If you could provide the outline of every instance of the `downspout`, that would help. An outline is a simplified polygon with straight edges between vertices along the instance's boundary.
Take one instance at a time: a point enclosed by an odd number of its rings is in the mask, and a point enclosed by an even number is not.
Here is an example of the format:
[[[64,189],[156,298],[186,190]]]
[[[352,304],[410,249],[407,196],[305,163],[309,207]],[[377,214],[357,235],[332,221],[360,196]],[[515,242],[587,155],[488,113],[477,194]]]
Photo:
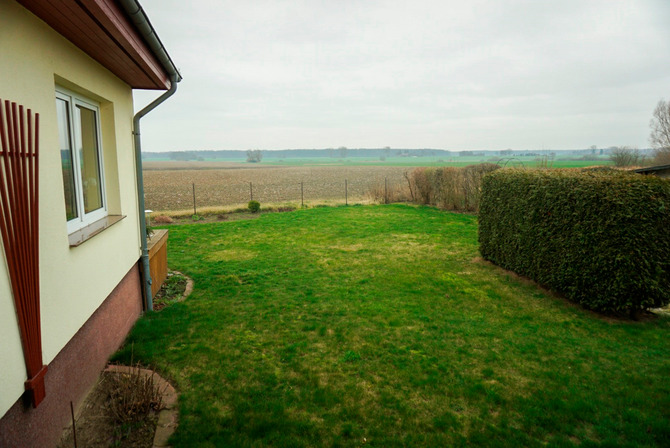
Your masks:
[[[176,92],[177,88],[177,76],[173,74],[170,89],[165,92],[160,96],[136,114],[133,121],[133,129],[135,152],[138,194],[138,203],[140,227],[140,235],[142,255],[141,254],[142,268],[142,281],[147,311],[152,311],[153,307],[151,286],[152,282],[150,271],[149,256],[148,252],[145,213],[145,205],[143,183],[143,178],[140,129],[140,119],[146,115],[166,100]]]
[[[140,127],[140,119],[161,104],[176,92],[178,83],[182,78],[157,35],[146,14],[137,0],[118,0],[126,12],[136,28],[149,46],[152,52],[156,56],[170,78],[170,88],[164,93],[140,111],[134,116],[133,127],[137,177],[138,200],[141,248],[142,252],[141,259],[142,263],[141,278],[145,299],[146,311],[153,311],[151,288],[152,281],[150,272],[146,233],[145,209],[141,150]]]

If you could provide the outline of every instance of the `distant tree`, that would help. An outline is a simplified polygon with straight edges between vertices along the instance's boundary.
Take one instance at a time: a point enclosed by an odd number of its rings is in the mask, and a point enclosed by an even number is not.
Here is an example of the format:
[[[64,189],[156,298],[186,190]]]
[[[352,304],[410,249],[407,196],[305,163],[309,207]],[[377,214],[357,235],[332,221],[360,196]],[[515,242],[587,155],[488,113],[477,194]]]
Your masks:
[[[614,162],[615,166],[620,167],[636,166],[642,164],[644,161],[644,157],[637,148],[634,148],[626,146],[619,147],[612,147],[610,153],[610,159]]]
[[[247,160],[245,160],[249,163],[257,163],[262,161],[263,155],[261,150],[252,150],[250,149],[246,151],[247,156]]]
[[[654,163],[660,165],[670,164],[670,101],[666,101],[662,99],[658,103],[653,113],[653,117],[650,122],[651,131],[650,138],[651,145],[654,150]]]
[[[595,155],[596,154],[597,146],[595,145],[591,145],[589,149],[591,150],[591,154]]]
[[[348,151],[347,147],[343,146],[342,146],[338,148],[339,156],[339,157],[343,159],[347,157],[347,153]]]
[[[197,157],[194,152],[190,151],[177,151],[169,153],[169,156],[172,160],[183,161],[197,160]]]

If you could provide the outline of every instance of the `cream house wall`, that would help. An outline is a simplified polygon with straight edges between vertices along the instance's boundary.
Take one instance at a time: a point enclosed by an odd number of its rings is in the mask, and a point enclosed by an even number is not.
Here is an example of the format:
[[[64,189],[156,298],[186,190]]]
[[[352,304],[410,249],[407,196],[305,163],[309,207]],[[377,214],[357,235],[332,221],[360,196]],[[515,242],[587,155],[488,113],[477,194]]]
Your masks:
[[[137,208],[137,189],[133,151],[132,127],[133,107],[131,88],[17,3],[9,0],[0,0],[0,99],[14,101],[40,114],[40,275],[43,360],[47,365],[77,332],[137,261],[140,255],[139,214]],[[55,84],[60,85],[99,102],[108,213],[126,215],[126,218],[76,247],[69,247],[55,103]],[[10,287],[4,253],[0,262],[0,418],[23,393],[26,374],[15,310]]]

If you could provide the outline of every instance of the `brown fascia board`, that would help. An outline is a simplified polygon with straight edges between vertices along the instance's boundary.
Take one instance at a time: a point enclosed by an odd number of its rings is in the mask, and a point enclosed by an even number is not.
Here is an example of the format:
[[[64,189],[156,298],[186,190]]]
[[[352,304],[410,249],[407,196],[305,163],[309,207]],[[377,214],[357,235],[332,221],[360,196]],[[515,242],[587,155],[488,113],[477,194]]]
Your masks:
[[[169,89],[171,82],[168,74],[118,4],[112,0],[16,0],[22,5],[79,48],[133,88],[142,89],[164,90]]]

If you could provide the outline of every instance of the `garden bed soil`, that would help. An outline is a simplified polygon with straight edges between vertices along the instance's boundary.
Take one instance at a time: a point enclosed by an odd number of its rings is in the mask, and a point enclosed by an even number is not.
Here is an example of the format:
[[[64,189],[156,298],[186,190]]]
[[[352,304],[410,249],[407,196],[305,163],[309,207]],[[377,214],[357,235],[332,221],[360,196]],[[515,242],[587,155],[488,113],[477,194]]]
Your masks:
[[[153,441],[158,419],[158,412],[152,411],[146,417],[139,420],[127,423],[120,423],[115,420],[111,408],[110,397],[114,387],[111,376],[119,373],[103,372],[100,377],[98,383],[88,395],[79,411],[79,416],[76,420],[74,429],[76,433],[76,446],[81,447],[149,448],[153,446]],[[75,446],[74,435],[71,425],[65,432],[58,447],[63,448],[70,448]]]
[[[153,299],[153,311],[159,311],[173,303],[183,300],[185,298],[188,287],[189,279],[181,273],[173,271],[169,271],[166,279],[161,288]]]

